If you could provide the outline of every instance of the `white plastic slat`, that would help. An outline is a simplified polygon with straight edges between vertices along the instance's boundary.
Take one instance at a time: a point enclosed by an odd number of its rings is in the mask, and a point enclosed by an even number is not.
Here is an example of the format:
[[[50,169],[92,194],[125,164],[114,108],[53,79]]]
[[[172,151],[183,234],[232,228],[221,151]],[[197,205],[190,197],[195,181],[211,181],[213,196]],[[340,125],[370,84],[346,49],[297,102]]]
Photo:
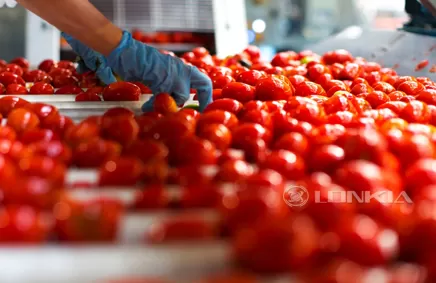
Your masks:
[[[90,0],[100,11],[117,24],[126,29],[138,28],[146,32],[163,31],[201,31],[212,32],[214,28],[212,0],[109,0]]]

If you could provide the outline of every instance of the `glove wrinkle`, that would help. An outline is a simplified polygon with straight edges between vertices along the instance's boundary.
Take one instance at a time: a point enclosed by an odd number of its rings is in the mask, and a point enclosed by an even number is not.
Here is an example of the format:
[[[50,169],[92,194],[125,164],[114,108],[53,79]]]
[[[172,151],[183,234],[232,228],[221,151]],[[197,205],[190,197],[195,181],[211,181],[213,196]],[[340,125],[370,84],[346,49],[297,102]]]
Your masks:
[[[77,40],[73,38],[69,35],[63,32],[62,31],[62,35],[72,48],[83,60],[84,64],[79,64],[77,71],[81,74],[89,70],[94,71],[99,79],[106,84],[116,82],[116,79],[111,70],[107,65],[107,61],[104,56],[87,47]],[[97,66],[97,61],[100,61],[101,65]]]

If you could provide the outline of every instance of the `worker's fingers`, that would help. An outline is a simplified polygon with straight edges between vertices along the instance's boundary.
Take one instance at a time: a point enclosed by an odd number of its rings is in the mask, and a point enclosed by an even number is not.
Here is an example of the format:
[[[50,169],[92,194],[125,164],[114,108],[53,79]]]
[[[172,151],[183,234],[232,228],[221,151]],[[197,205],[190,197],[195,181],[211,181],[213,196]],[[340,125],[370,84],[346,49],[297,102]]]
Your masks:
[[[197,95],[199,103],[199,109],[201,113],[206,107],[206,106],[212,102],[212,90],[213,88],[212,83],[208,76],[203,73],[196,68],[194,66],[192,70],[191,81],[191,88],[196,89],[197,91]]]
[[[104,83],[108,85],[117,81],[110,67],[101,67],[96,70],[96,74],[99,79]]]
[[[155,95],[153,95],[147,102],[143,104],[142,109],[143,112],[149,112],[153,111],[154,107],[153,107],[155,99]]]

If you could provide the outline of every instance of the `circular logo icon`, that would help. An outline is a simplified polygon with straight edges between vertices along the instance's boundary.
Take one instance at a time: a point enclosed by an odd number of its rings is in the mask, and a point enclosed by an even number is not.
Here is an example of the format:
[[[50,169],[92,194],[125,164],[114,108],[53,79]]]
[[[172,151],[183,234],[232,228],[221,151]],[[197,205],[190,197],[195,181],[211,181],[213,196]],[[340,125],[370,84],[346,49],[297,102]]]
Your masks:
[[[307,204],[307,203],[309,199],[309,193],[307,189],[301,186],[291,185],[284,191],[283,198],[286,204],[291,207],[302,207]]]

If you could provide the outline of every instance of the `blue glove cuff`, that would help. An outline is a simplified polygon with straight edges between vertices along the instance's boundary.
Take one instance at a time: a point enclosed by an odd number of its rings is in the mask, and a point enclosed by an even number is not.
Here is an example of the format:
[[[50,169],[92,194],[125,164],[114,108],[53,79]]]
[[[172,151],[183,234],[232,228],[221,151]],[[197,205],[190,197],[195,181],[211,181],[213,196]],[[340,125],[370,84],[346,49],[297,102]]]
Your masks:
[[[116,62],[123,50],[131,45],[133,40],[134,40],[132,36],[129,32],[125,31],[123,31],[123,35],[121,41],[117,47],[107,56],[107,60],[109,65],[113,65],[110,63]]]

